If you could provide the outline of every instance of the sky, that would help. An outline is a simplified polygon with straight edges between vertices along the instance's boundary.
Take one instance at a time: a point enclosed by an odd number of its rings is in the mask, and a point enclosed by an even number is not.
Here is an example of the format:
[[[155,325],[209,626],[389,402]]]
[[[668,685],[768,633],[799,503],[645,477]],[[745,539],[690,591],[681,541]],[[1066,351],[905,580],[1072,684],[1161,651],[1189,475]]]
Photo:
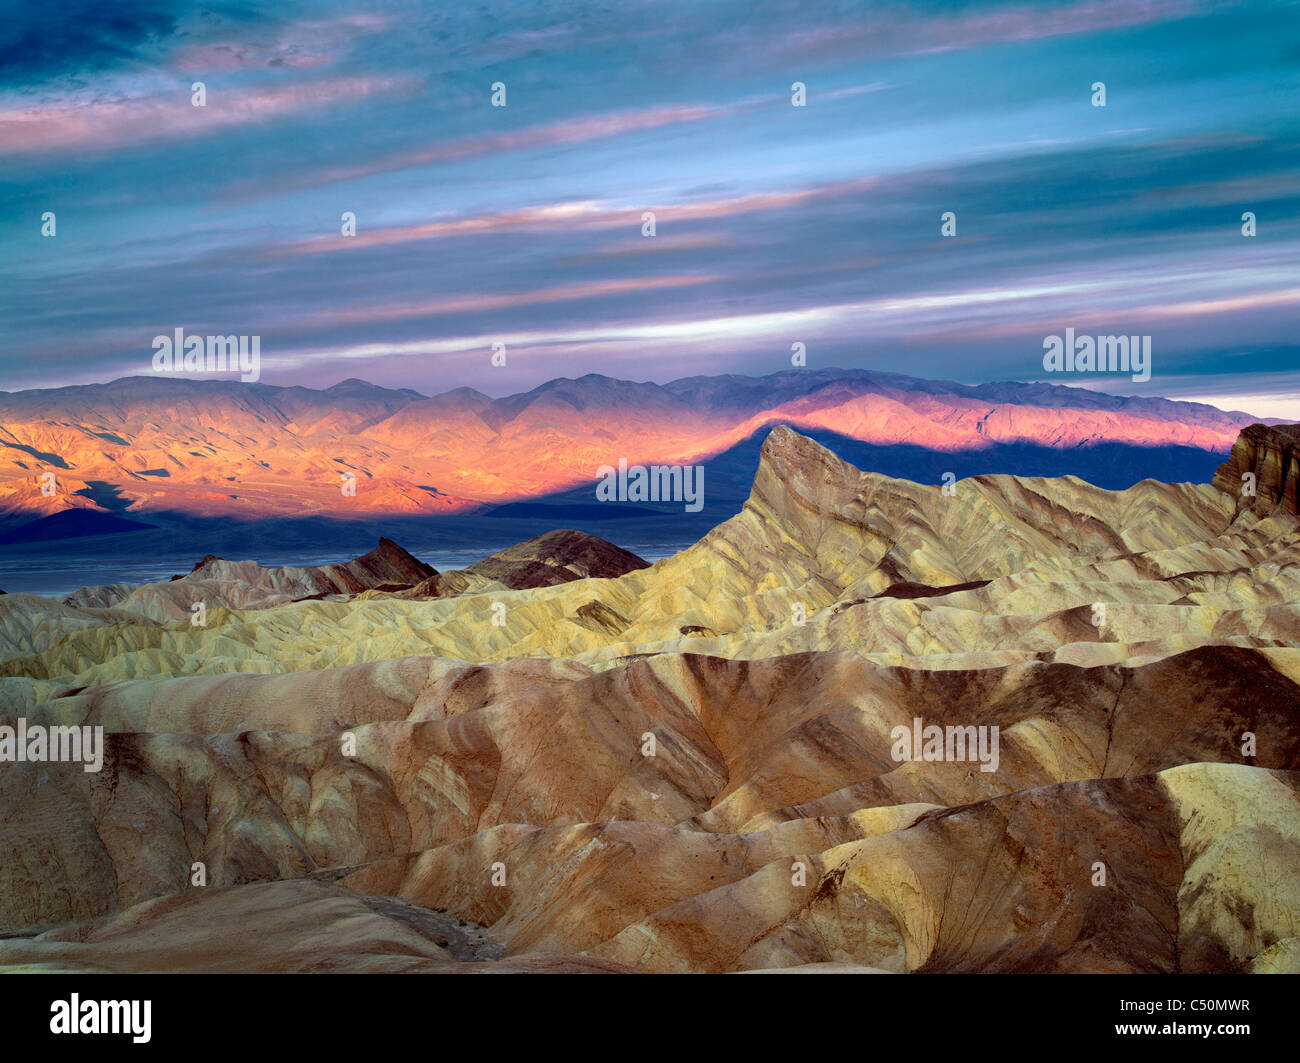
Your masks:
[[[592,372],[645,382],[721,372],[759,375],[791,368],[792,344],[804,344],[808,366],[876,369],[955,381],[1033,380],[1204,401],[1269,417],[1300,417],[1300,4],[1133,0],[1017,3],[794,3],[757,0],[537,3],[190,3],[181,1],[0,3],[0,389],[56,387],[151,373],[156,335],[258,335],[263,383],[323,387],[351,377],[432,394],[467,385],[497,396]],[[1043,339],[1065,332],[1151,336],[1151,375],[1044,372]],[[944,212],[955,214],[955,236],[941,233]],[[343,213],[355,214],[355,235],[343,235]],[[1243,235],[1243,213],[1255,215],[1255,236]]]

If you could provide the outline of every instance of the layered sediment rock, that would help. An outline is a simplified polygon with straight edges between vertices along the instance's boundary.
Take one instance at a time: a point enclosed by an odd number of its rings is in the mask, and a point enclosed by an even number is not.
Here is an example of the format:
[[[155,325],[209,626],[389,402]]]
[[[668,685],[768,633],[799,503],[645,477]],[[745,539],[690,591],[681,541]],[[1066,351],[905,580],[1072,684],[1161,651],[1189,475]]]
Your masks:
[[[1284,425],[1268,426],[1257,424],[1244,429],[1233,446],[1227,462],[1219,467],[1213,480],[1214,485],[1239,499],[1239,505],[1264,518],[1279,513],[1293,516],[1300,512],[1297,502],[1297,486],[1300,481],[1300,425]]]
[[[120,584],[85,588],[61,600],[66,605],[87,608],[112,609],[156,620],[188,619],[194,602],[203,602],[206,608],[241,609],[264,609],[289,602],[339,595],[354,595],[370,589],[400,590],[437,576],[437,570],[420,561],[388,538],[382,538],[374,550],[344,563],[307,567],[265,567],[253,561],[229,561],[209,555],[198,562],[190,572],[166,582],[139,586]]]
[[[556,530],[512,546],[470,566],[468,571],[492,579],[513,590],[548,586],[589,578],[614,578],[649,567],[649,563],[636,555],[600,538],[575,530]]]

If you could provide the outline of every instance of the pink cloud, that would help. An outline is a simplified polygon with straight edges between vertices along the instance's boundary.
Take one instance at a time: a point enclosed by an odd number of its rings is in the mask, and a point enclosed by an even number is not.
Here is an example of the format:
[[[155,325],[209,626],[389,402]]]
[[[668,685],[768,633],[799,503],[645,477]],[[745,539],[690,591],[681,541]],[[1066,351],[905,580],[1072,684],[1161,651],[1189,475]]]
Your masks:
[[[596,201],[575,201],[366,231],[348,239],[330,234],[282,247],[277,254],[286,255],[320,253],[490,232],[554,228],[599,230],[621,227],[640,228],[644,211],[654,212],[657,225],[681,221],[707,219],[789,208],[806,202],[858,193],[876,185],[874,179],[859,179],[805,189],[763,193],[667,205],[615,206]]]
[[[367,163],[316,171],[298,182],[298,186],[328,184],[388,172],[493,153],[579,143],[668,126],[717,118],[729,113],[729,109],[709,106],[677,106],[656,108],[567,120],[523,130],[461,138],[426,148],[398,153]]]
[[[473,294],[442,298],[414,303],[393,304],[363,309],[349,309],[313,314],[312,322],[349,323],[429,316],[439,314],[503,309],[524,306],[711,283],[723,278],[715,276],[675,275],[669,276],[579,283],[517,293]]]
[[[956,343],[997,339],[1022,340],[1026,337],[1039,337],[1058,332],[1066,326],[1103,333],[1128,333],[1166,321],[1180,322],[1190,318],[1219,316],[1300,304],[1300,288],[1256,292],[1221,298],[1180,300],[1160,303],[1124,304],[1093,310],[1068,309],[1044,310],[1015,310],[1022,300],[1008,295],[1006,311],[1015,311],[1015,318],[1001,321],[983,319],[956,321],[949,325],[939,324],[932,327],[918,327],[914,324],[908,329],[907,342],[915,345],[945,342]],[[1123,285],[1107,286],[1116,294],[1123,294]]]
[[[973,44],[1037,39],[1139,25],[1188,16],[1196,10],[1196,5],[1185,0],[1099,0],[1054,9],[1031,4],[960,15],[948,21],[940,31],[947,39],[920,50],[927,52],[958,50]]]
[[[56,100],[29,107],[12,107],[0,110],[0,151],[23,153],[77,149],[96,149],[182,136],[195,136],[228,128],[254,124],[330,105],[365,99],[376,94],[409,91],[421,85],[417,79],[390,77],[341,77],[305,84],[267,86],[226,91],[209,83],[206,107],[193,107],[189,85],[178,85],[173,94],[105,100]]]
[[[788,35],[774,47],[776,54],[801,61],[822,57],[861,57],[865,55],[912,55],[956,51],[988,44],[1047,38],[1148,24],[1191,16],[1206,6],[1197,0],[1092,0],[1058,7],[1028,2],[995,7],[975,8],[947,14],[938,11],[916,16],[901,8],[884,8],[853,26],[840,25],[817,27]],[[736,62],[752,62],[756,51],[768,52],[771,43],[761,35],[735,42]]]

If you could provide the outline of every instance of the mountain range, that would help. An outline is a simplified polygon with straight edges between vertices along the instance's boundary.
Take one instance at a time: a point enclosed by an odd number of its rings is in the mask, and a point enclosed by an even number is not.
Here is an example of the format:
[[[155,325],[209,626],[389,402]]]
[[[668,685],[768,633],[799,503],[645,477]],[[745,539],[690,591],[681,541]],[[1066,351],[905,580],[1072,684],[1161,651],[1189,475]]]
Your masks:
[[[431,397],[350,379],[325,389],[136,376],[104,384],[0,394],[0,543],[38,542],[82,535],[138,531],[177,520],[251,521],[324,517],[342,521],[388,516],[528,515],[533,504],[567,505],[575,516],[612,516],[614,507],[597,508],[592,485],[601,466],[629,463],[705,464],[708,527],[730,514],[744,500],[767,428],[786,423],[863,467],[920,481],[996,472],[1026,475],[1076,475],[1107,488],[1124,488],[1145,478],[1206,480],[1243,428],[1259,419],[1194,403],[1116,396],[1061,385],[1000,383],[971,386],[873,372],[795,369],[765,377],[701,376],[659,385],[596,376],[553,380],[527,393],[494,399],[465,387]]]

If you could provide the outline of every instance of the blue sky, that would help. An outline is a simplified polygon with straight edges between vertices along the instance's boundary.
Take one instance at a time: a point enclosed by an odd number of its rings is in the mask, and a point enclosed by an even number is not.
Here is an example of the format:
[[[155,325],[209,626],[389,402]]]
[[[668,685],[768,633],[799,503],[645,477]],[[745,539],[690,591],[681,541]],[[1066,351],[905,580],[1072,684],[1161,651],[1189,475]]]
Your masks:
[[[73,2],[0,8],[0,389],[96,382],[150,372],[153,336],[173,332],[260,335],[265,383],[325,386],[351,376],[432,393],[467,384],[497,396],[588,371],[655,382],[702,373],[766,373],[789,368],[791,343],[805,343],[810,366],[865,367],[955,380],[1042,379],[1042,338],[1062,331],[1151,335],[1152,377],[1051,377],[1123,393],[1164,394],[1300,420],[1300,4],[1143,0],[1019,4],[688,2],[452,5],[138,2],[127,8]],[[942,212],[956,212],[957,236],[940,236]],[[340,234],[342,212],[356,212],[357,236]],[[507,366],[490,365],[493,342],[506,342]],[[1256,213],[1257,236],[1242,236],[1242,212]],[[791,106],[793,82],[807,85],[807,106]],[[491,107],[491,85],[506,84],[506,107]],[[43,212],[56,213],[57,235],[41,235]],[[205,83],[207,106],[191,106],[194,81]],[[1091,105],[1095,81],[1106,83],[1107,106]],[[645,210],[656,214],[656,235],[641,235]]]

